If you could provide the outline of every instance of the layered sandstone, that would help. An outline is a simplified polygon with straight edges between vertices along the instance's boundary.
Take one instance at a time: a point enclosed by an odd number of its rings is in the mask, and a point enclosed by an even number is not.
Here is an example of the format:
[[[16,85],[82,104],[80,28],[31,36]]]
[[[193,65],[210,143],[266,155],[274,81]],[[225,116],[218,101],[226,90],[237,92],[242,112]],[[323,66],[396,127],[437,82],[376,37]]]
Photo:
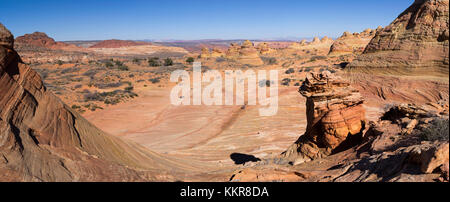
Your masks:
[[[422,75],[429,75],[434,72],[446,77],[448,77],[449,63],[449,0],[416,0],[412,5],[401,14],[389,25],[376,33],[376,35],[367,46],[363,54],[355,59],[349,66],[353,68],[364,68],[368,69],[381,68],[386,68],[399,70],[403,73],[410,72],[416,72]]]
[[[256,65],[262,65],[264,64],[261,58],[260,57],[260,53],[258,50],[251,41],[247,40],[240,45],[233,43],[231,44],[229,48],[225,53],[225,57],[235,60],[242,64],[258,66]]]
[[[344,32],[342,36],[335,40],[331,47],[330,48],[329,55],[332,56],[337,56],[349,54],[361,54],[364,50],[367,45],[370,41],[375,35],[376,31],[371,29],[367,29],[360,33],[354,33],[352,34],[348,32]]]
[[[333,76],[330,72],[326,71],[320,73],[312,73],[308,74],[299,91],[306,98],[307,126],[305,134],[300,137],[295,144],[290,147],[283,155],[296,163],[302,163],[313,159],[320,158],[342,149],[350,145],[359,138],[360,134],[364,127],[365,121],[365,111],[363,107],[364,100],[357,90],[351,87],[349,83],[338,77]]]
[[[261,54],[269,54],[273,52],[274,50],[271,48],[270,47],[268,43],[264,42],[260,43],[256,46],[256,48],[260,53]]]
[[[292,50],[310,51],[313,50],[318,51],[318,53],[323,54],[329,53],[328,52],[334,40],[326,36],[321,39],[317,38],[319,37],[314,37],[314,39],[310,42],[305,41],[307,40],[303,40],[299,42],[292,43],[288,48]]]
[[[203,58],[214,58],[223,57],[225,55],[223,51],[217,48],[213,48],[211,52],[209,48],[203,47],[205,48],[202,48],[200,57]]]

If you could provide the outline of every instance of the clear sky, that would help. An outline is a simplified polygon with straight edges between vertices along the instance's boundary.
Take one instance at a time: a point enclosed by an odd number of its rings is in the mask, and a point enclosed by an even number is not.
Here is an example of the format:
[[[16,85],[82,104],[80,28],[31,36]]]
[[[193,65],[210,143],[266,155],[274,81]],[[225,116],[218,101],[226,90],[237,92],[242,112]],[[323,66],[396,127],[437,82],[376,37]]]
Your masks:
[[[375,28],[379,25],[386,26],[411,4],[415,0],[158,0],[27,0],[0,0],[0,20],[16,37],[28,33],[36,31],[44,32],[57,40],[88,40],[113,39],[177,39],[181,40],[206,39],[269,39],[273,38],[326,36],[339,37],[344,31],[359,32],[367,28]]]

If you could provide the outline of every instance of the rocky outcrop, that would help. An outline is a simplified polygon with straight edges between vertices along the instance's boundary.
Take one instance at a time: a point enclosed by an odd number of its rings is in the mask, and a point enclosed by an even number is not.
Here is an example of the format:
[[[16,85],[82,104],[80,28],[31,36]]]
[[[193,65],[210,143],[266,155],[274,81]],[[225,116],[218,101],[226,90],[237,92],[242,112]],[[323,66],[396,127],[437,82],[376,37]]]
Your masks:
[[[225,53],[225,57],[236,61],[242,64],[258,66],[256,65],[263,65],[263,61],[260,57],[260,52],[256,49],[254,45],[251,41],[247,40],[240,45],[234,43],[230,44],[230,46],[226,52]]]
[[[129,143],[104,133],[71,109],[46,89],[38,73],[23,63],[13,46],[12,34],[0,23],[0,152],[0,181],[6,180],[21,181],[125,181],[170,180],[171,176],[163,174],[159,175],[150,170],[158,167],[157,161],[166,161],[159,156],[133,143]],[[8,177],[2,178],[4,172]]]
[[[125,40],[119,40],[113,39],[111,40],[107,40],[101,41],[89,47],[90,48],[119,48],[133,46],[149,45],[153,44],[149,42],[144,42]]]
[[[425,106],[419,106],[412,104],[393,105],[378,120],[367,124],[367,129],[362,131],[363,135],[361,141],[351,148],[320,159],[315,160],[292,166],[285,163],[276,158],[272,159],[262,159],[260,164],[249,166],[237,171],[231,176],[230,181],[284,181],[317,182],[430,182],[441,181],[448,182],[449,176],[448,113],[442,114],[427,110]],[[433,140],[424,140],[423,135],[429,136],[431,132],[440,136]],[[402,131],[410,127],[411,123],[415,123],[411,133],[406,134]],[[431,123],[434,121],[442,120],[448,126]],[[430,131],[426,128],[438,126]]]
[[[299,42],[292,43],[289,47],[291,49],[303,50],[320,49],[324,49],[329,50],[330,46],[333,44],[333,40],[330,38],[326,36],[321,39],[317,38],[319,37],[314,37],[312,41],[310,42],[305,41],[307,40],[302,40]]]
[[[221,50],[217,48],[213,48],[211,52],[210,49],[206,47],[205,47],[203,48],[202,48],[200,57],[205,59],[210,58],[214,58],[223,57],[225,55],[222,50]]]
[[[360,136],[365,124],[365,111],[363,107],[363,99],[357,90],[351,87],[349,83],[339,78],[332,75],[327,70],[319,74],[315,73],[308,74],[300,89],[300,93],[306,98],[307,116],[307,128],[305,134],[300,137],[283,155],[297,164],[323,157],[348,147],[354,144]]]
[[[261,54],[269,54],[273,52],[274,50],[271,48],[270,47],[268,43],[264,42],[260,43],[256,46],[256,48],[260,53]]]
[[[376,35],[367,46],[362,55],[356,58],[349,66],[351,68],[364,68],[368,69],[381,68],[397,69],[403,73],[407,73],[416,72],[422,75],[429,75],[434,72],[438,73],[442,76],[448,77],[449,63],[449,0],[416,0],[412,5],[401,14],[388,26],[376,33]]]
[[[26,45],[40,47],[56,50],[76,50],[79,48],[76,46],[71,44],[67,44],[63,42],[57,42],[52,38],[51,38],[46,34],[42,32],[35,32],[31,34],[25,34],[24,36],[20,36],[15,39],[15,42],[20,46]]]
[[[352,34],[348,32],[344,32],[342,36],[335,40],[331,47],[330,48],[328,55],[331,56],[337,56],[349,54],[361,54],[364,50],[367,45],[370,41],[375,35],[376,31],[371,29],[367,29],[360,33],[354,33]]]

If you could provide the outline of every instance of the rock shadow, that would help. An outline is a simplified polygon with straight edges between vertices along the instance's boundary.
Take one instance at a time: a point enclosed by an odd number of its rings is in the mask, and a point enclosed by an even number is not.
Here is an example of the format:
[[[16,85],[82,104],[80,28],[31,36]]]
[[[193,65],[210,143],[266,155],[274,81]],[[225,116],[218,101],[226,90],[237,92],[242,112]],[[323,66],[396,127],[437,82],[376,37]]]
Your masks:
[[[250,155],[239,153],[232,153],[230,156],[231,160],[232,159],[236,165],[244,164],[248,162],[256,162],[261,160],[261,159],[254,157],[256,156]]]

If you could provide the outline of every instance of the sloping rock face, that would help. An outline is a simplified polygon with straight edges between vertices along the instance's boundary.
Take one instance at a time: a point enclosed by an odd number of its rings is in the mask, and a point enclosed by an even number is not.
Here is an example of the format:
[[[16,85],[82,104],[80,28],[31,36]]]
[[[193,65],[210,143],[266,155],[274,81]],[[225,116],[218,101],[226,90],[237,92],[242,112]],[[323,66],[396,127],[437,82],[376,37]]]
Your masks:
[[[367,45],[375,35],[376,31],[371,29],[367,29],[360,33],[357,33],[351,34],[348,32],[344,32],[344,34],[335,41],[334,42],[330,48],[329,55],[330,56],[338,56],[348,54],[361,54],[364,50]]]
[[[149,42],[141,42],[125,40],[119,40],[114,39],[110,40],[105,40],[97,43],[89,47],[90,48],[117,48],[133,46],[147,45],[151,45],[151,43]]]
[[[380,68],[408,68],[408,71],[419,71],[426,74],[433,72],[443,73],[448,78],[449,62],[449,0],[416,0],[413,4],[395,19],[390,25],[379,31],[366,47],[363,54],[356,58],[348,67]]]
[[[0,181],[132,181],[159,180],[154,173],[140,170],[147,170],[157,167],[155,162],[160,157],[134,144],[125,142],[117,138],[106,134],[98,129],[72,110],[46,89],[38,73],[23,63],[17,53],[13,48],[12,34],[0,23],[0,159]],[[170,176],[166,176],[166,180],[170,180]]]
[[[305,134],[300,137],[283,155],[297,164],[314,159],[323,157],[351,146],[357,141],[360,136],[365,124],[365,111],[363,107],[363,99],[357,90],[351,87],[349,83],[339,78],[334,76],[329,71],[325,71],[319,74],[315,73],[308,74],[300,89],[300,93],[307,98],[306,105],[307,109],[307,128]]]

